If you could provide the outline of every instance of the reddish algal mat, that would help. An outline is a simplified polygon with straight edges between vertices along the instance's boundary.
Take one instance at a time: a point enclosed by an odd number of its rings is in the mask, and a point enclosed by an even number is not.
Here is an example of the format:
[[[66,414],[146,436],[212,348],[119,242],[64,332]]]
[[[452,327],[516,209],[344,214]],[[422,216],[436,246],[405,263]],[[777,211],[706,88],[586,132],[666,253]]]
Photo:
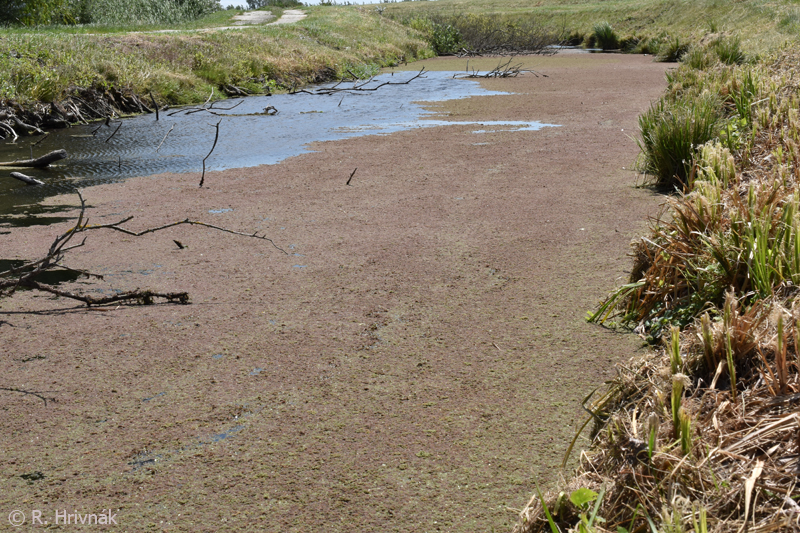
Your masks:
[[[431,105],[441,119],[457,121],[528,120],[560,125],[535,131],[455,125],[314,144],[313,152],[270,166],[207,173],[203,189],[195,174],[147,176],[84,190],[92,222],[106,223],[133,215],[129,227],[141,229],[189,218],[244,232],[262,231],[287,253],[266,242],[186,225],[137,238],[111,232],[91,232],[85,245],[68,253],[66,264],[105,275],[105,280],[82,280],[64,286],[73,290],[188,290],[192,304],[120,305],[90,308],[62,298],[21,290],[0,306],[1,384],[0,520],[24,518],[63,524],[65,514],[114,513],[118,531],[509,531],[534,488],[556,480],[564,450],[584,417],[579,401],[638,350],[638,339],[585,323],[585,314],[627,274],[629,240],[644,231],[646,217],[657,212],[658,196],[635,187],[636,117],[665,89],[664,66],[642,56],[576,54],[519,59],[539,74],[483,81],[485,88],[510,92]],[[2,236],[3,259],[39,257],[68,223],[21,228]],[[463,70],[467,60],[439,59],[425,62],[427,68]],[[470,67],[493,68],[498,60],[472,61]],[[79,205],[75,195],[53,200]],[[39,392],[41,398],[9,389]]]

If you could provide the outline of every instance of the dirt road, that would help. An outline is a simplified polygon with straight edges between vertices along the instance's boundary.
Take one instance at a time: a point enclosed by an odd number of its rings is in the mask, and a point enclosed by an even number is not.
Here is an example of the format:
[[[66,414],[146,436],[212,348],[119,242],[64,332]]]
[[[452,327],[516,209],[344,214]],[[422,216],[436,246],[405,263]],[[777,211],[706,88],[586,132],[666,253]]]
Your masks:
[[[57,511],[88,513],[114,510],[119,531],[420,532],[508,531],[534,487],[555,481],[565,446],[584,417],[578,401],[637,350],[637,339],[586,324],[583,316],[629,269],[628,243],[657,209],[658,197],[634,186],[636,116],[663,91],[665,66],[642,56],[585,54],[523,60],[542,75],[484,82],[486,87],[514,94],[474,98],[433,106],[451,120],[536,120],[561,126],[537,131],[477,131],[473,126],[450,126],[316,144],[313,152],[276,165],[206,174],[206,188],[198,189],[196,174],[147,177],[85,190],[94,222],[109,222],[132,214],[139,228],[190,217],[244,231],[264,231],[289,253],[285,255],[261,241],[185,227],[140,238],[96,233],[67,263],[103,274],[103,284],[108,290],[140,287],[190,291],[193,304],[85,309],[67,301],[21,292],[0,306],[0,405],[3,429],[0,433],[0,521],[14,510],[38,511],[52,523]],[[14,228],[13,239],[2,235],[3,258],[37,256],[66,225]],[[427,67],[463,70],[465,60],[432,60]],[[9,389],[40,392],[50,402]],[[75,203],[75,197],[61,197],[55,203]]]

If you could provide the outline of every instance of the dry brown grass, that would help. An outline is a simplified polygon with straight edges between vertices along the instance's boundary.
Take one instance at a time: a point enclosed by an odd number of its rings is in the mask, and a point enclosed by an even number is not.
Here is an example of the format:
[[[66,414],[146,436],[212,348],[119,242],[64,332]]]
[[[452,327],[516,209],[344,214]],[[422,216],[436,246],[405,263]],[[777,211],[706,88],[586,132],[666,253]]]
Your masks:
[[[693,181],[681,195],[669,199],[647,238],[635,245],[632,283],[621,289],[610,303],[642,333],[679,323],[683,330],[662,347],[619,368],[605,395],[588,408],[594,413],[595,431],[591,449],[582,452],[576,476],[542,498],[534,496],[521,514],[515,533],[562,530],[652,532],[763,532],[800,530],[799,477],[800,469],[800,257],[798,198],[800,194],[798,84],[793,72],[800,59],[798,47],[782,51],[760,71],[760,98],[753,107],[753,116],[733,154],[719,145],[707,145],[695,163]],[[577,509],[568,497],[581,487],[600,493],[595,521],[587,520],[587,508]],[[553,517],[547,520],[543,500]]]

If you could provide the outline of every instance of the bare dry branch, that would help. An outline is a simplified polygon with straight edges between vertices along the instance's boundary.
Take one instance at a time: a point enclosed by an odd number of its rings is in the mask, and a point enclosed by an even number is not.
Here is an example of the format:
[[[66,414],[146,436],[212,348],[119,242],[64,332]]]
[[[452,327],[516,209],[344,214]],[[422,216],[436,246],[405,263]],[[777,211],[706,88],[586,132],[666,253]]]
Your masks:
[[[287,252],[275,244],[273,240],[257,233],[245,233],[198,221],[187,219],[140,231],[133,231],[121,226],[134,218],[131,216],[110,224],[89,224],[86,218],[86,202],[79,190],[80,208],[74,226],[55,238],[45,256],[28,262],[0,273],[0,297],[10,297],[18,288],[25,287],[83,302],[88,306],[122,302],[136,301],[146,304],[153,303],[156,298],[161,298],[170,302],[189,303],[189,295],[185,292],[157,292],[147,289],[138,289],[109,296],[94,296],[61,289],[36,279],[45,271],[64,270],[103,280],[103,276],[86,271],[71,268],[61,263],[68,251],[84,246],[86,237],[76,244],[71,244],[74,236],[92,230],[109,229],[137,237],[156,232],[180,225],[188,225],[201,226],[227,233],[268,241],[273,247],[287,255]]]
[[[204,182],[205,170],[205,166],[206,160],[210,157],[214,150],[217,144],[219,136],[219,126],[221,122],[221,118],[215,126],[215,130],[216,130],[214,142],[211,149],[207,155],[203,160],[203,168],[201,178],[199,185],[202,189]]]

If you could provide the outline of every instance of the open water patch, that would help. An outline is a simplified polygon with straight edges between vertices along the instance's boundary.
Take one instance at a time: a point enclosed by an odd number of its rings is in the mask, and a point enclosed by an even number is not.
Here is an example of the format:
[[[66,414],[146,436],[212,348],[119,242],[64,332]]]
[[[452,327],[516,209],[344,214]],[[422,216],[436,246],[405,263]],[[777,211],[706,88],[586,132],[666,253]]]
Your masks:
[[[453,79],[452,72],[427,72],[407,84],[396,84],[416,76],[413,72],[382,74],[361,89],[368,89],[386,82],[393,82],[374,91],[339,92],[328,95],[302,93],[238,98],[215,103],[210,111],[190,112],[188,108],[162,111],[158,121],[154,113],[112,122],[108,126],[98,123],[54,131],[31,151],[31,144],[40,138],[26,139],[0,145],[0,160],[5,161],[35,157],[56,149],[66,149],[68,157],[47,169],[30,169],[24,172],[45,182],[45,186],[31,188],[0,172],[0,214],[9,213],[21,205],[35,203],[38,199],[97,184],[112,182],[135,176],[145,176],[171,172],[202,172],[202,162],[213,146],[219,121],[219,139],[206,164],[207,172],[277,163],[287,158],[311,151],[309,143],[377,134],[387,134],[416,128],[465,124],[476,125],[476,131],[487,127],[528,131],[551,125],[517,121],[465,123],[432,119],[436,114],[423,108],[425,102],[450,100],[478,96],[507,94],[482,88],[476,79]],[[340,89],[350,86],[340,83]]]

